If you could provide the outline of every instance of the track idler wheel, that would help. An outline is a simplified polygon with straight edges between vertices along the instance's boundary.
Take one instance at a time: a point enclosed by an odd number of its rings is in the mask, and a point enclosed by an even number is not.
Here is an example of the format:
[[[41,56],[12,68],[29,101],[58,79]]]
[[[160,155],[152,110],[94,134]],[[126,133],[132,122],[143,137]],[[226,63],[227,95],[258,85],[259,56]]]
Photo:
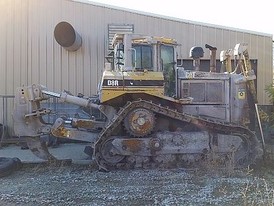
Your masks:
[[[103,143],[101,150],[101,155],[103,158],[107,163],[108,164],[114,166],[118,163],[122,161],[124,158],[124,156],[120,155],[119,155],[117,150],[113,145],[112,143],[113,139],[110,139]]]
[[[124,120],[124,124],[125,128],[130,135],[137,137],[141,137],[145,136],[149,134],[153,131],[155,124],[155,118],[153,112],[143,108],[136,108],[129,112]]]

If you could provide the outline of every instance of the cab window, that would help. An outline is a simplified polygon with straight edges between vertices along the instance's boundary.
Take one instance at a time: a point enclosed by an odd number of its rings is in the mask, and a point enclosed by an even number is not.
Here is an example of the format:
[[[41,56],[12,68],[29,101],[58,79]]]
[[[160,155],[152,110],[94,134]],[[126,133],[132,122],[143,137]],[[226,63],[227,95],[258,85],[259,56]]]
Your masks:
[[[132,64],[134,68],[139,69],[146,69],[151,70],[153,69],[152,60],[152,47],[148,45],[133,45],[132,60]]]
[[[163,71],[165,82],[165,95],[172,96],[176,95],[175,94],[175,71],[174,64],[175,66],[174,55],[174,47],[172,46],[165,45],[161,45],[161,66]]]
[[[167,71],[167,72],[172,69],[173,69],[174,63],[174,50],[173,46],[161,45],[161,56],[163,71]]]

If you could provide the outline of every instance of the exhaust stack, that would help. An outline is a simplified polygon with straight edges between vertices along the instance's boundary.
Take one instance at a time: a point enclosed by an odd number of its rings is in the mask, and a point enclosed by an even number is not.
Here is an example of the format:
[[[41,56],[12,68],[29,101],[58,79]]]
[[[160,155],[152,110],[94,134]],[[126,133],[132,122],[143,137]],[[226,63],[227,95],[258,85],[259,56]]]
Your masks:
[[[216,54],[217,48],[215,47],[213,47],[207,44],[205,44],[205,48],[209,49],[210,51],[210,72],[216,72]]]

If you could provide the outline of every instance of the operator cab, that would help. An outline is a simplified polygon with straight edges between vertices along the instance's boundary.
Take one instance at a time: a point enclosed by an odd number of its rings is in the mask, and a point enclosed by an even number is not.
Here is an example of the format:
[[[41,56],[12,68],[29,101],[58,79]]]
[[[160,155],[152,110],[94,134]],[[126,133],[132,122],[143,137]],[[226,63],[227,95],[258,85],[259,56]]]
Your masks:
[[[112,43],[114,50],[113,62],[114,64],[112,69],[117,71],[134,71],[138,70],[140,71],[144,70],[153,71],[163,71],[168,70],[175,67],[176,61],[176,57],[175,48],[178,44],[174,39],[159,37],[145,36],[133,34],[116,34],[113,39]]]
[[[175,77],[176,55],[175,49],[178,44],[174,39],[159,37],[146,36],[135,34],[116,34],[113,39],[112,44],[114,50],[112,54],[111,66],[108,67],[111,71],[116,72],[121,72],[124,74],[129,74],[129,72],[134,72],[136,76],[138,72],[152,72],[156,75],[162,74],[165,84],[165,90],[164,94],[168,96],[175,96]]]

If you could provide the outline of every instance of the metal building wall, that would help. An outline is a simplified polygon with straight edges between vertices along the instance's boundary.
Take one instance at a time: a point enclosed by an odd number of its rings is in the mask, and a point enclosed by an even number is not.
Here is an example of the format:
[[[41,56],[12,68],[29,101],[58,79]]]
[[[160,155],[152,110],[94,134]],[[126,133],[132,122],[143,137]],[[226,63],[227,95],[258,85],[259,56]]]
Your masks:
[[[217,47],[218,51],[235,47],[235,43],[244,42],[249,44],[250,59],[258,59],[258,98],[260,104],[266,104],[268,100],[264,90],[265,86],[272,83],[272,36],[253,32],[241,31],[188,21],[183,21],[175,19],[169,19],[159,16],[134,12],[82,1],[64,0],[0,0],[0,95],[13,95],[17,86],[28,85],[36,83],[45,85],[51,90],[58,92],[64,89],[68,90],[75,94],[79,92],[88,95],[96,93],[98,83],[100,79],[104,64],[104,58],[107,54],[108,38],[107,24],[134,24],[134,32],[152,35],[166,36],[177,39],[182,45],[179,49],[179,58],[188,59],[189,50],[193,45],[202,46],[206,43]],[[69,52],[61,47],[55,40],[53,34],[55,26],[62,21],[68,21],[81,36],[83,41],[81,48],[75,52]],[[209,51],[205,50],[205,59],[209,58]],[[10,115],[12,111],[12,103],[8,106]],[[9,117],[9,125],[13,121]]]

